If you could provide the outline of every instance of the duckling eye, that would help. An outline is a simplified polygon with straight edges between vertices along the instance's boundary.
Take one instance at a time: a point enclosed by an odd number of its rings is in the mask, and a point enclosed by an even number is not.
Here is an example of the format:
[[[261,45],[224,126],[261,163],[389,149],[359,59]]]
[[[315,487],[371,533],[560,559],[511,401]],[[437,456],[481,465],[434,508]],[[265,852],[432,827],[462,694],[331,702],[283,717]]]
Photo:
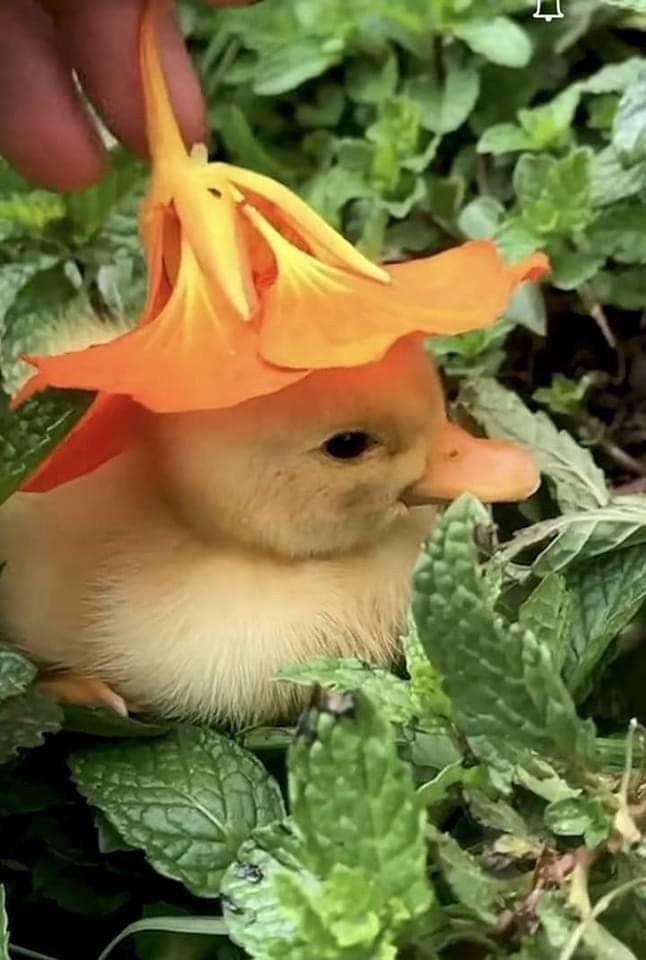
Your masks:
[[[350,431],[341,433],[334,435],[324,442],[322,449],[327,455],[339,460],[351,460],[359,457],[377,442],[368,434],[361,431]]]

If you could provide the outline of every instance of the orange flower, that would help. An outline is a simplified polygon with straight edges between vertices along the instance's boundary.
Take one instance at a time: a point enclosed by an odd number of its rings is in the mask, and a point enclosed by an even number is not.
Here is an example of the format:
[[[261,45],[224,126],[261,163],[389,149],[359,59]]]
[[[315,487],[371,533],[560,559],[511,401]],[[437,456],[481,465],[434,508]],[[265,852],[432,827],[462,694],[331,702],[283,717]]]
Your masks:
[[[141,231],[148,262],[148,296],[136,328],[107,343],[56,356],[27,358],[39,371],[17,397],[17,402],[48,385],[96,390],[107,397],[120,396],[159,413],[226,407],[280,390],[308,375],[311,370],[334,366],[355,366],[381,359],[396,340],[409,335],[455,333],[486,326],[500,316],[516,284],[538,277],[548,268],[545,256],[536,253],[512,267],[505,265],[491,242],[470,243],[430,258],[384,268],[369,262],[290,190],[268,178],[224,163],[208,163],[203,146],[186,151],[174,117],[157,54],[154,24],[161,0],[148,0],[142,23],[140,53],[152,171],[150,187],[141,212]],[[86,422],[93,423],[93,444],[101,434],[95,420],[106,415],[104,401],[92,408]],[[83,422],[76,430],[78,445],[83,434]]]

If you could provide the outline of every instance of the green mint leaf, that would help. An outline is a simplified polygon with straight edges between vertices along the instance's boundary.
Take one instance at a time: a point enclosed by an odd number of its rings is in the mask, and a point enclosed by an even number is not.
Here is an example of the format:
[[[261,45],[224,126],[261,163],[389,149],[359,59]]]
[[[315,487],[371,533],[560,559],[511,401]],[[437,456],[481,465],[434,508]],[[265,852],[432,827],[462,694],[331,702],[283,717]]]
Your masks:
[[[463,791],[471,813],[479,822],[491,829],[504,833],[511,834],[518,838],[528,838],[530,834],[527,824],[524,819],[512,805],[499,797],[493,798],[483,789],[469,783],[467,773],[467,782]]]
[[[623,204],[602,211],[590,226],[585,237],[586,246],[593,252],[625,264],[646,264],[646,207]]]
[[[340,59],[343,48],[325,49],[319,37],[300,36],[265,48],[262,52],[253,71],[253,89],[255,93],[265,96],[275,96],[290,91],[304,82],[319,76]]]
[[[11,235],[26,233],[39,235],[54,223],[58,223],[65,217],[65,204],[62,196],[52,192],[42,190],[31,190],[26,193],[7,194],[3,192],[0,196],[0,228],[8,227]]]
[[[50,389],[26,401],[16,411],[0,416],[0,503],[4,502],[33,472],[86,413],[94,396],[85,392],[66,390],[54,390]]]
[[[36,674],[36,668],[33,664],[18,653],[0,645],[0,701],[24,692],[33,680]]]
[[[525,154],[518,160],[514,173],[514,185],[523,218],[529,228],[540,236],[553,236],[564,237],[576,235],[588,225],[593,216],[592,197],[592,152],[587,148],[581,147],[573,150],[563,158],[557,159],[545,154]]]
[[[348,97],[357,103],[366,104],[378,104],[387,98],[395,95],[398,78],[398,66],[396,57],[391,54],[387,58],[382,67],[371,62],[360,60],[351,62],[346,72],[345,87]]]
[[[591,189],[591,198],[594,207],[604,207],[639,194],[643,187],[646,177],[646,161],[638,162],[628,166],[623,163],[614,147],[610,145],[592,156],[590,167]]]
[[[75,782],[88,801],[99,808],[129,845],[143,849],[152,866],[161,874],[178,880],[199,896],[217,896],[221,877],[241,844],[254,828],[282,817],[283,809],[279,788],[256,759],[229,739],[209,729],[183,726],[162,739],[126,741],[98,746],[75,753],[70,761]]]
[[[605,808],[598,797],[576,797],[554,801],[546,807],[544,816],[546,825],[553,833],[563,836],[582,836],[587,846],[593,848],[607,840],[612,827],[616,811]]]
[[[624,627],[632,621],[646,599],[646,543],[616,550],[573,567],[567,574],[567,583],[572,603],[572,629],[570,635],[570,655],[566,664],[566,682],[577,699],[582,699],[589,690],[592,674],[603,659],[610,645]]]
[[[635,56],[616,63],[610,63],[605,65],[581,83],[581,88],[584,93],[598,94],[621,93],[646,70],[646,58]]]
[[[145,169],[142,163],[124,149],[116,146],[109,154],[110,167],[100,182],[84,190],[67,195],[64,199],[66,215],[70,222],[70,238],[73,243],[85,244],[102,228],[111,212],[131,193],[144,185]]]
[[[589,284],[589,293],[597,302],[610,304],[628,310],[642,310],[646,305],[646,271],[641,267],[619,270],[598,272]]]
[[[549,574],[534,590],[520,608],[518,618],[519,625],[531,631],[539,642],[549,649],[555,669],[560,673],[568,657],[570,637],[573,625],[572,601],[564,579],[556,574]]]
[[[587,508],[593,509],[606,505],[610,497],[603,473],[595,464],[590,453],[579,446],[569,434],[558,429],[544,413],[531,413],[516,394],[490,379],[475,379],[465,382],[460,393],[460,402],[485,429],[487,435],[516,441],[527,446],[534,456],[541,470],[554,485],[557,500],[563,511],[577,511]]]
[[[432,904],[432,893],[426,878],[423,809],[412,782],[410,770],[398,757],[392,728],[363,694],[325,694],[300,722],[300,736],[289,751],[290,791],[292,822],[256,832],[254,840],[244,844],[223,880],[223,906],[231,937],[255,958],[283,958],[347,960],[395,957],[394,937],[411,918],[424,914]],[[344,790],[333,789],[339,770],[344,770]]]
[[[423,813],[414,789],[410,769],[398,758],[393,728],[365,696],[336,693],[328,695],[304,720],[304,732],[290,749],[288,761],[291,809],[294,822],[304,841],[303,860],[312,872],[324,877],[337,865],[360,869],[375,880],[394,913],[404,919],[416,916],[428,908],[431,898],[424,867]],[[340,769],[346,771],[343,791],[331,790],[330,785]]]
[[[483,154],[491,154],[496,156],[511,152],[530,150],[534,149],[534,145],[528,133],[520,127],[513,123],[501,123],[489,127],[481,136],[477,144],[477,152]]]
[[[615,117],[612,134],[612,145],[624,162],[629,163],[634,163],[646,160],[646,64],[644,72],[632,81],[625,90],[620,100]]]
[[[552,378],[550,386],[540,388],[533,393],[533,399],[547,407],[551,412],[568,416],[576,416],[584,412],[584,401],[590,387],[594,384],[596,379],[594,374],[586,374],[576,381],[557,373]]]
[[[550,650],[521,624],[507,624],[494,611],[483,580],[474,539],[476,527],[490,524],[489,514],[477,500],[466,494],[453,503],[436,523],[415,577],[415,595],[413,610],[422,642],[432,662],[441,671],[445,690],[454,705],[456,723],[467,737],[485,736],[506,745],[512,756],[520,745],[575,764],[582,763],[591,750],[591,727],[577,717],[574,705],[553,663]]]
[[[392,723],[403,724],[411,723],[415,714],[415,708],[408,683],[400,679],[390,672],[354,658],[335,658],[319,658],[302,665],[295,665],[284,668],[276,675],[276,679],[304,685],[320,685],[332,690],[362,690],[372,701],[380,712]]]
[[[419,139],[420,119],[418,103],[407,97],[402,96],[387,98],[380,106],[376,121],[366,129],[366,137],[377,146],[372,159],[371,172],[371,180],[387,194],[395,189],[397,185],[402,161],[407,159],[416,152]]]
[[[458,227],[467,239],[478,240],[489,239],[493,236],[498,225],[504,216],[505,210],[502,204],[493,196],[483,195],[469,202],[462,210],[458,218]]]
[[[44,734],[56,732],[60,729],[62,718],[62,711],[52,700],[33,690],[29,690],[22,694],[10,697],[0,702],[0,764],[10,760],[20,749],[36,747],[44,743]]]
[[[404,88],[406,95],[416,102],[418,106],[421,126],[434,133],[443,134],[456,130],[465,122],[472,110],[478,97],[480,86],[480,76],[474,58],[465,59],[454,52],[446,51],[444,61],[444,75],[441,79],[431,72],[421,77],[410,80]]]
[[[525,108],[518,110],[518,119],[520,126],[528,137],[534,149],[545,149],[557,143],[561,143],[569,134],[575,113],[580,100],[581,91],[578,85],[574,84],[563,91],[547,103],[530,109]]]
[[[500,554],[501,560],[510,560],[526,549],[547,541],[546,545],[533,562],[532,571],[539,576],[544,576],[550,572],[562,571],[575,562],[599,556],[611,551],[641,543],[646,542],[646,507],[643,496],[619,496],[603,507],[575,512],[537,523],[520,531],[503,548]]]
[[[450,834],[443,833],[429,824],[427,831],[431,839],[431,851],[452,891],[458,900],[483,923],[492,928],[496,927],[500,893],[499,884],[485,873],[474,857],[461,847]]]
[[[406,633],[402,639],[403,648],[406,661],[406,667],[410,677],[410,694],[416,711],[421,719],[433,721],[440,717],[447,718],[451,716],[451,704],[442,689],[441,680],[439,676],[425,653],[414,618],[409,611]]]
[[[578,288],[595,276],[606,260],[604,256],[580,250],[569,250],[555,253],[550,255],[551,278],[552,284],[559,289],[566,290],[573,290]]]
[[[504,259],[510,263],[514,263],[526,256],[544,247],[545,241],[522,216],[513,215],[503,220],[496,230],[493,238]]]
[[[454,24],[452,28],[454,33],[476,53],[480,54],[492,63],[509,67],[523,67],[527,65],[532,55],[532,45],[525,30],[508,17],[496,16],[489,19],[471,19],[459,24]]]
[[[123,737],[152,737],[159,736],[170,731],[173,725],[156,722],[147,722],[131,717],[124,717],[120,716],[110,709],[92,706],[87,706],[65,703],[63,707],[64,713],[64,728],[69,731],[87,734],[97,737],[108,737],[112,738]]]

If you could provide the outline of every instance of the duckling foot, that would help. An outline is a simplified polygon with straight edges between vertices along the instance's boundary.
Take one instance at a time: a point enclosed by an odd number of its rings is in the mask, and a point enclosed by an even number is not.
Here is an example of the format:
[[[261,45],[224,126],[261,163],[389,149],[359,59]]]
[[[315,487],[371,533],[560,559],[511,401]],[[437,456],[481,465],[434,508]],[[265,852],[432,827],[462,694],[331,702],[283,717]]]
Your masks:
[[[70,673],[44,674],[37,682],[37,688],[56,701],[66,702],[86,706],[102,706],[112,710],[122,717],[128,717],[128,709],[122,697],[117,694],[104,682],[98,679]]]

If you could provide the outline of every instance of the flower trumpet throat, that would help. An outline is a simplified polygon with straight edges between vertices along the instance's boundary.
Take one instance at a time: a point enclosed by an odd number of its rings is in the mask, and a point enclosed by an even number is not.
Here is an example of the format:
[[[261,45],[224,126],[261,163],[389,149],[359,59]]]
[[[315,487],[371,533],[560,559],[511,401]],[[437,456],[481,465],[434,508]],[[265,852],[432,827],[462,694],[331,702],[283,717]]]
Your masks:
[[[428,258],[381,268],[364,257],[294,193],[270,178],[224,163],[209,163],[204,147],[186,148],[176,122],[159,59],[155,30],[162,0],[148,0],[140,32],[140,58],[152,170],[148,192],[141,209],[140,226],[149,271],[146,303],[134,329],[108,342],[54,356],[27,357],[37,371],[16,398],[15,403],[48,386],[98,391],[97,400],[77,427],[29,481],[25,489],[44,490],[96,468],[135,441],[142,409],[158,414],[224,409],[287,389],[319,371],[376,364],[403,338],[459,333],[488,326],[502,314],[517,284],[538,278],[549,268],[544,254],[536,253],[511,266],[504,263],[492,242],[471,242]],[[458,456],[435,466],[442,490],[452,497],[464,479],[452,482],[451,465],[463,460],[476,473],[495,464],[487,499],[526,495],[536,483],[523,465],[523,483],[509,484],[509,470],[518,470],[521,454],[505,445],[487,446],[487,440],[457,443]]]

